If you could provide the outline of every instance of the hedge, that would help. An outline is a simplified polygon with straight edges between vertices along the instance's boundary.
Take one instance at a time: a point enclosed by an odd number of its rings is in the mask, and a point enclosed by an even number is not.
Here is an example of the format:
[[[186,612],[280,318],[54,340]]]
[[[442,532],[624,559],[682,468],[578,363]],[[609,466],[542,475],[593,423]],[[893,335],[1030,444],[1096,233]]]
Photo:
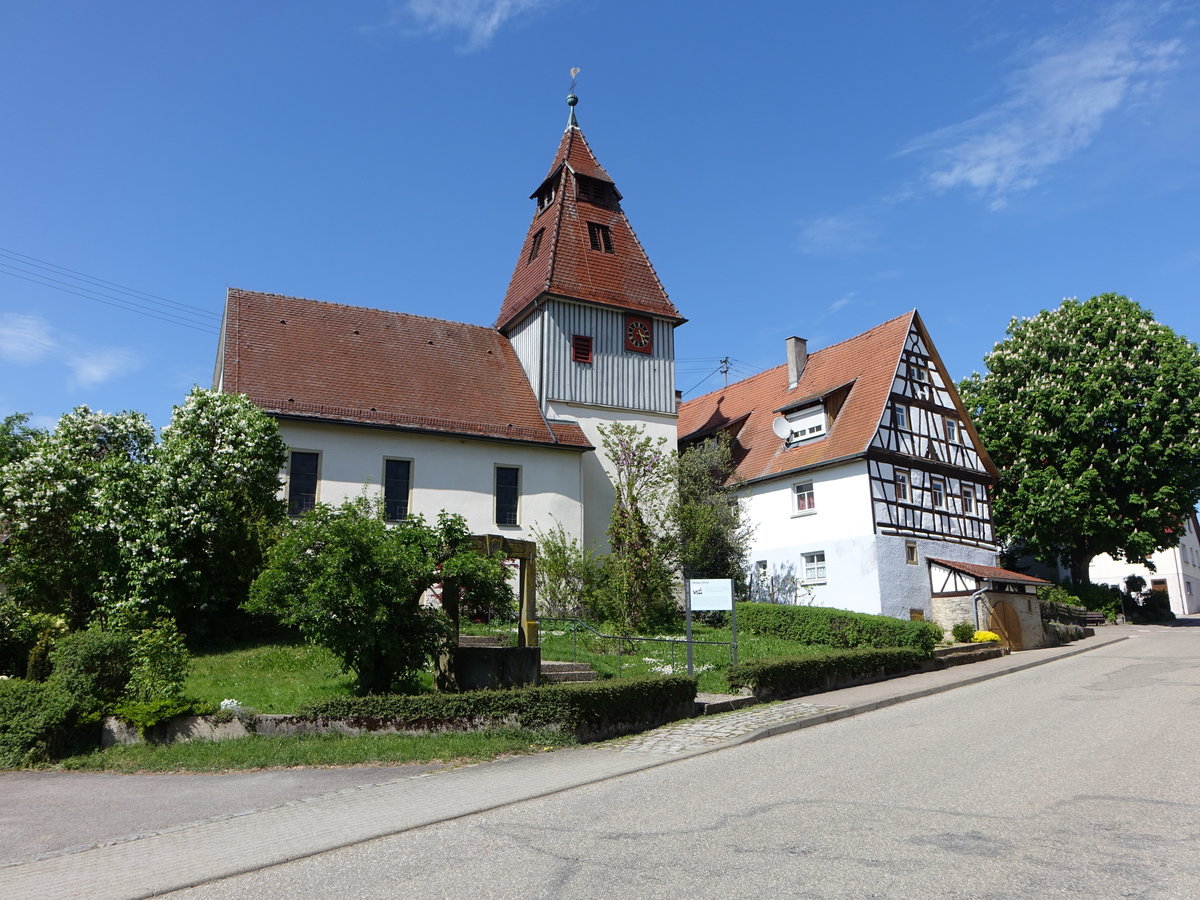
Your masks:
[[[737,664],[729,668],[725,676],[732,689],[749,688],[758,699],[785,699],[884,677],[906,674],[920,669],[927,655],[912,648],[861,649],[835,650],[810,656],[760,660]]]
[[[736,605],[738,629],[752,634],[777,636],[804,644],[850,649],[863,647],[876,648],[903,647],[915,649],[925,657],[930,657],[934,648],[944,637],[944,630],[934,622],[901,620],[888,616],[874,615],[816,606],[795,606],[755,602],[741,602]]]
[[[0,768],[8,768],[49,761],[81,748],[86,741],[78,703],[68,692],[56,685],[17,679],[0,680]]]
[[[506,725],[529,729],[556,728],[573,733],[579,740],[590,740],[643,730],[692,715],[696,691],[696,679],[684,676],[638,678],[574,684],[561,684],[507,690],[415,695],[375,695],[334,698],[306,704],[298,712],[305,719],[344,719],[368,729],[385,723],[418,731],[467,730]]]

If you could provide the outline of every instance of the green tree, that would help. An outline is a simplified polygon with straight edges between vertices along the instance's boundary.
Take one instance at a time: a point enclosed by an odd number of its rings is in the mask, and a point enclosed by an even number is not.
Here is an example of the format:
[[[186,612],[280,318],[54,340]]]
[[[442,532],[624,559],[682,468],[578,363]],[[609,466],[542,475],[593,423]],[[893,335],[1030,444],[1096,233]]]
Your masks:
[[[675,616],[674,584],[678,565],[677,543],[671,525],[669,512],[675,487],[673,458],[664,448],[665,439],[651,440],[640,427],[617,423],[600,427],[603,449],[613,468],[612,478],[615,498],[608,534],[611,551],[605,563],[605,591],[609,614],[633,629],[665,623]]]
[[[1105,294],[1083,302],[1072,299],[1033,318],[1011,321],[1005,338],[985,359],[987,374],[974,374],[959,386],[987,450],[1001,471],[992,508],[999,536],[1021,542],[1039,558],[1069,565],[1074,582],[1087,582],[1090,560],[1101,552],[1148,566],[1151,553],[1176,544],[1185,518],[1200,499],[1200,350],[1125,296]]]
[[[735,494],[740,483],[736,478],[731,439],[727,433],[721,433],[679,454],[676,460],[676,490],[670,513],[678,542],[681,569],[688,577],[732,579],[740,599],[747,599],[746,559],[753,528],[743,520],[742,508]]]
[[[29,418],[29,413],[13,413],[0,420],[0,470],[9,463],[24,458],[31,451],[34,441],[45,434],[44,430],[32,428],[27,425]]]
[[[289,526],[268,553],[267,566],[251,586],[249,610],[276,615],[283,622],[297,627],[309,642],[330,648],[356,676],[361,693],[377,693],[410,686],[415,675],[449,638],[453,628],[443,613],[420,606],[421,595],[432,586],[452,578],[460,590],[500,603],[512,594],[502,562],[477,554],[463,518],[442,512],[433,527],[416,515],[390,526],[384,522],[379,504],[361,497],[336,508],[320,504]]]
[[[28,610],[61,615],[72,630],[81,629],[108,604],[127,595],[129,569],[125,556],[135,522],[144,514],[147,494],[146,461],[154,443],[153,428],[141,413],[103,414],[82,406],[63,416],[52,433],[35,437],[23,458],[9,463],[0,473],[0,519],[9,533],[0,547],[0,576],[10,594]]]

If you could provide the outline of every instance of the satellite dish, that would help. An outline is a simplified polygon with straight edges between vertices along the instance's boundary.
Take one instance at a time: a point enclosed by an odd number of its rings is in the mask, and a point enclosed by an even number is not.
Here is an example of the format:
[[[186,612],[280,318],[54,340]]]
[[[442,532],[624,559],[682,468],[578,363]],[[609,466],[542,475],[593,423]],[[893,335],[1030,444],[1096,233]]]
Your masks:
[[[772,429],[775,435],[781,439],[787,441],[793,436],[792,424],[783,416],[777,416],[772,423]]]

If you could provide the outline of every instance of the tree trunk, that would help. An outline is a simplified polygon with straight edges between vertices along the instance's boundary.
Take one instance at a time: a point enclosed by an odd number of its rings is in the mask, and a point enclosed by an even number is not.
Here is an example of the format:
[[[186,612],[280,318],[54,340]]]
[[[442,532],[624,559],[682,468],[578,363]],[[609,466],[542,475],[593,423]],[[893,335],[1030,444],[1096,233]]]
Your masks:
[[[1090,565],[1093,555],[1082,551],[1072,554],[1070,562],[1070,569],[1072,582],[1076,584],[1090,583]]]

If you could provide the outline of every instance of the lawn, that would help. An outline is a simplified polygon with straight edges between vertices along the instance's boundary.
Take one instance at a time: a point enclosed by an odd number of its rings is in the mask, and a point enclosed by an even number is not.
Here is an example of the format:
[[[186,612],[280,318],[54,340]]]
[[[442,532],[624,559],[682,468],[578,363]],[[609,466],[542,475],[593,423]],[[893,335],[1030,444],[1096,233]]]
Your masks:
[[[539,634],[543,660],[577,661],[589,664],[602,677],[627,677],[658,674],[687,674],[687,661],[684,629],[648,636],[672,641],[623,638],[619,654],[616,640],[599,638],[587,632],[564,630],[561,623],[544,623],[545,627]],[[721,645],[693,643],[693,665],[700,692],[723,693],[730,691],[724,677],[730,662],[730,647]],[[810,655],[830,648],[802,644],[777,637],[738,633],[738,660]],[[722,642],[727,645],[731,637],[729,629],[693,624],[693,642]],[[516,639],[514,626],[469,625],[462,631],[477,634],[495,634],[514,644]]]
[[[299,643],[272,643],[264,645],[194,656],[184,690],[185,695],[219,704],[224,699],[234,699],[260,713],[295,713],[300,705],[308,701],[352,694],[354,682],[353,675],[341,673],[339,660],[328,650]]]

